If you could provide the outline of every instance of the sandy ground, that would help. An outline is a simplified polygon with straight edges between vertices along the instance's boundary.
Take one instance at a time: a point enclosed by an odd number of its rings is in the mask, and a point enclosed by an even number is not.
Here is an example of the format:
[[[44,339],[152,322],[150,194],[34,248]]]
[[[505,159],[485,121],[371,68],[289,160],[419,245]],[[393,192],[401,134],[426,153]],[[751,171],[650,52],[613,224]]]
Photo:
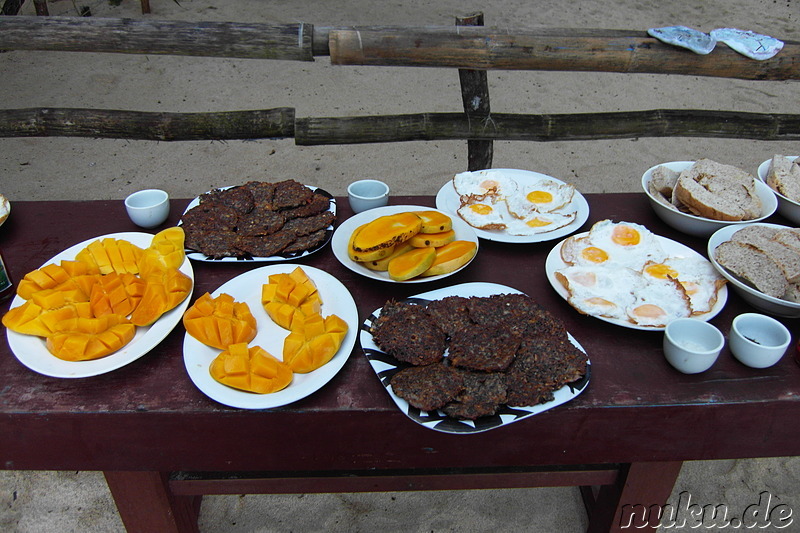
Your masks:
[[[456,70],[332,66],[325,56],[311,63],[60,52],[14,51],[0,54],[0,89],[4,108],[63,107],[190,112],[296,107],[298,117],[462,111]],[[12,201],[42,199],[119,199],[140,188],[162,187],[174,197],[190,198],[213,187],[235,184],[251,179],[295,178],[342,195],[348,182],[365,177],[384,178],[397,194],[433,194],[456,172],[466,169],[466,141],[454,141],[312,147],[298,147],[290,140],[160,143],[140,141],[61,138],[0,139],[0,191]],[[705,31],[724,26],[753,30],[787,40],[800,40],[800,7],[796,0],[726,0],[652,3],[635,0],[589,0],[580,2],[509,0],[482,3],[472,0],[367,2],[361,1],[262,0],[151,0],[152,20],[302,22],[318,25],[453,25],[455,17],[483,10],[487,25],[502,28],[573,27],[640,30],[679,23]],[[576,488],[490,491],[281,496],[218,496],[205,498],[200,521],[203,532],[362,531],[583,531],[586,523]],[[798,113],[797,84],[676,76],[493,71],[488,74],[493,112],[546,113],[621,111],[675,108]],[[798,143],[680,138],[537,143],[495,142],[494,166],[539,171],[573,183],[583,192],[637,191],[642,172],[660,162],[708,157],[754,171],[759,163],[777,153],[798,154]],[[90,472],[5,472],[0,472],[0,530],[16,532],[117,531],[123,530],[101,474]],[[686,463],[672,498],[689,493],[694,504],[728,504],[731,513],[740,513],[764,492],[795,509],[800,509],[800,463],[794,458]],[[76,7],[88,6],[96,17],[142,17],[136,0],[123,0],[118,7],[101,0],[50,1],[50,15],[76,15]],[[34,14],[29,0],[22,14]]]

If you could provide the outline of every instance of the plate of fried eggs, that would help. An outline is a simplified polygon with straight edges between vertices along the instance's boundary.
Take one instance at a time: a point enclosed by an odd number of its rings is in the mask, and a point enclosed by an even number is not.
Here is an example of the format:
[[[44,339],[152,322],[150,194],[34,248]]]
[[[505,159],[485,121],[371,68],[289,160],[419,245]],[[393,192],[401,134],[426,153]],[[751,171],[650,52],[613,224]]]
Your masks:
[[[615,222],[607,219],[596,222],[588,232],[572,235],[555,246],[548,255],[545,265],[548,280],[558,294],[579,312],[618,325],[634,329],[662,331],[671,320],[688,317],[706,321],[717,315],[728,301],[726,281],[705,257],[685,245],[655,234],[642,225],[630,222]]]
[[[436,197],[436,208],[453,216],[457,216],[473,227],[479,237],[488,240],[511,243],[534,243],[562,238],[578,230],[588,218],[589,206],[585,199],[572,185],[547,175],[531,171],[514,169],[489,169],[458,173],[440,189]]]

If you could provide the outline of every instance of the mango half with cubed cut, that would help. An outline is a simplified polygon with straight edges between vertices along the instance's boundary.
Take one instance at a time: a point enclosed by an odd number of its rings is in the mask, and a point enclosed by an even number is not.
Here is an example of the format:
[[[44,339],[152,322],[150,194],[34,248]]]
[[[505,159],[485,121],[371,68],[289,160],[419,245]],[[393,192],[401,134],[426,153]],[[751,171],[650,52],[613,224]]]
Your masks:
[[[248,343],[255,338],[257,331],[257,323],[247,304],[243,302],[236,302],[232,296],[224,293],[214,298],[208,293],[204,293],[184,314],[183,321],[187,333],[202,343],[221,350],[226,350],[231,344]]]
[[[110,314],[97,318],[77,317],[59,321],[56,325],[55,331],[47,337],[46,344],[49,351],[55,356],[63,360],[72,361],[79,361],[92,360],[104,357],[119,350],[133,339],[137,328],[123,316]]]
[[[275,357],[259,346],[249,347],[247,343],[237,343],[231,345],[214,359],[209,368],[210,375],[217,381],[225,385],[244,391],[260,394],[274,393],[283,389],[289,385],[293,378],[293,373],[289,366]]]
[[[291,331],[284,341],[283,354],[283,359],[295,373],[306,373],[311,372],[328,363],[338,351],[348,331],[347,323],[335,314],[324,318],[318,314],[311,317],[307,317],[301,327]]]

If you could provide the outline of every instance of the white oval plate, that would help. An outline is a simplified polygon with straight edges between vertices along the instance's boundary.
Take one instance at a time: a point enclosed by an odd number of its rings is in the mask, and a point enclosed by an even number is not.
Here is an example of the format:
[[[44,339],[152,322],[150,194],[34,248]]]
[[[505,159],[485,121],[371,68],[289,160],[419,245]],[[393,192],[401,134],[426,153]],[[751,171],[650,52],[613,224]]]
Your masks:
[[[433,208],[420,206],[400,205],[402,206],[387,206],[370,210],[357,214],[343,222],[335,231],[331,243],[332,251],[339,262],[344,266],[352,271],[372,279],[394,283],[420,283],[438,280],[452,275],[464,269],[477,256],[478,250],[469,262],[453,272],[436,276],[424,277],[419,277],[404,281],[395,281],[385,272],[373,271],[350,259],[347,250],[350,236],[355,229],[379,217],[409,211],[437,211]],[[456,235],[455,239],[474,242],[478,247],[478,239],[474,229],[457,216],[451,218]]]
[[[479,237],[491,241],[510,243],[531,243],[548,241],[565,237],[578,230],[586,221],[589,215],[589,206],[585,198],[579,191],[575,190],[572,200],[568,205],[555,212],[576,211],[576,217],[570,224],[550,232],[527,236],[519,236],[511,235],[503,230],[485,230],[472,228]],[[452,179],[438,190],[436,198],[436,205],[438,209],[455,218],[462,220],[457,211],[460,206],[460,197],[453,186]],[[516,169],[490,169],[504,173],[521,185],[543,179],[548,179],[561,184],[567,183],[550,176],[536,172]]]
[[[328,273],[313,267],[302,265],[302,269],[315,284],[322,298],[322,316],[337,315],[347,323],[348,331],[338,351],[327,364],[307,374],[294,374],[292,382],[285,389],[269,394],[256,394],[238,390],[222,384],[212,378],[208,367],[221,351],[200,342],[186,333],[183,347],[184,363],[190,378],[197,387],[210,398],[227,406],[248,409],[266,409],[285,405],[302,399],[317,391],[331,380],[345,364],[355,343],[358,327],[358,314],[356,305],[351,295],[344,285]],[[279,264],[261,267],[234,277],[212,293],[213,298],[225,292],[237,301],[246,303],[257,322],[257,334],[249,346],[260,346],[278,359],[282,359],[283,342],[288,333],[269,318],[261,303],[261,285],[268,283],[268,275],[291,272],[299,266],[295,264]]]
[[[95,376],[115,370],[132,362],[146,354],[167,336],[181,319],[184,311],[188,306],[191,296],[191,291],[179,305],[163,315],[154,323],[147,327],[138,327],[133,340],[121,349],[103,358],[87,361],[65,361],[54,356],[47,350],[45,338],[7,331],[8,341],[13,353],[22,364],[34,371],[44,375],[60,378],[78,378]],[[153,235],[139,232],[125,232],[104,235],[90,239],[70,247],[42,265],[75,259],[78,253],[95,240],[109,238],[128,241],[142,248],[150,247]],[[185,259],[179,270],[190,277],[194,286],[194,275],[190,261]],[[16,295],[10,308],[18,307],[26,301]]]
[[[565,241],[561,241],[548,254],[545,265],[546,275],[548,280],[553,288],[564,300],[568,302],[568,292],[555,276],[555,272],[567,266],[561,258],[561,249]],[[655,235],[664,251],[671,257],[698,257],[705,260],[703,256],[694,250],[680,243],[659,235]],[[703,321],[708,321],[719,313],[723,308],[727,300],[728,293],[727,286],[723,285],[718,292],[716,303],[709,312],[691,317]],[[663,331],[665,327],[649,326],[643,326],[630,322],[614,318],[591,315],[596,318],[612,324],[628,328],[649,331]],[[578,238],[589,233],[576,234]]]
[[[250,256],[224,257],[216,258],[207,256],[199,251],[186,249],[186,256],[193,260],[205,262],[266,262],[276,262],[293,261],[304,257],[320,250],[326,246],[330,240],[332,235],[334,226],[332,225],[326,229],[326,236],[324,240],[321,244],[314,248],[300,252],[289,254],[284,254],[267,257]],[[330,200],[329,211],[336,215],[337,211],[336,199],[328,192],[323,189],[306,185],[311,190],[327,196]],[[183,214],[200,203],[200,197],[198,196],[191,201],[183,212]],[[229,189],[236,186],[219,187],[219,190]]]
[[[753,307],[772,315],[791,318],[800,317],[800,303],[795,303],[769,296],[744,283],[738,278],[730,273],[714,259],[714,250],[722,243],[729,240],[734,233],[746,226],[729,226],[721,229],[714,233],[709,239],[707,252],[712,264],[722,276],[726,278],[733,286],[737,293]],[[765,223],[756,224],[781,229],[787,226]]]
[[[584,377],[555,391],[553,400],[533,406],[502,406],[497,414],[472,420],[460,420],[447,416],[443,411],[425,412],[410,406],[407,401],[394,394],[390,385],[391,377],[399,367],[394,359],[381,351],[374,343],[370,330],[373,321],[380,316],[381,309],[377,309],[366,320],[362,326],[360,334],[361,346],[373,370],[396,405],[404,414],[422,426],[441,432],[459,434],[478,433],[506,425],[543,412],[565,403],[575,398],[588,387],[591,373],[591,362],[587,359],[587,371]],[[448,296],[485,297],[497,294],[522,294],[522,292],[507,286],[491,283],[472,282],[443,288],[414,296],[408,299],[416,302],[438,300]],[[583,348],[569,332],[568,337],[571,343],[586,354]]]

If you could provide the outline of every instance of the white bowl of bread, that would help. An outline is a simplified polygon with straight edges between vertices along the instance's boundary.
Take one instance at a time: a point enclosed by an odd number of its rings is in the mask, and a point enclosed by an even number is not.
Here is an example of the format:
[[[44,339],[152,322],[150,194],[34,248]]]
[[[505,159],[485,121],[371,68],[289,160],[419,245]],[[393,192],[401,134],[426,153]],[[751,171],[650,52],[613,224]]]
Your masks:
[[[767,184],[743,170],[707,159],[695,161],[676,161],[653,166],[642,175],[642,186],[655,212],[665,223],[686,234],[706,237],[723,227],[730,225],[738,225],[762,221],[773,214],[779,205],[776,196]]]
[[[800,229],[765,223],[731,225],[717,231],[708,239],[708,256],[714,266],[729,282],[740,296],[752,306],[768,314],[785,317],[800,317]]]
[[[800,224],[800,161],[797,156],[790,156],[776,155],[761,164],[758,168],[758,177],[774,191],[778,201],[777,211],[786,218],[796,224]]]

